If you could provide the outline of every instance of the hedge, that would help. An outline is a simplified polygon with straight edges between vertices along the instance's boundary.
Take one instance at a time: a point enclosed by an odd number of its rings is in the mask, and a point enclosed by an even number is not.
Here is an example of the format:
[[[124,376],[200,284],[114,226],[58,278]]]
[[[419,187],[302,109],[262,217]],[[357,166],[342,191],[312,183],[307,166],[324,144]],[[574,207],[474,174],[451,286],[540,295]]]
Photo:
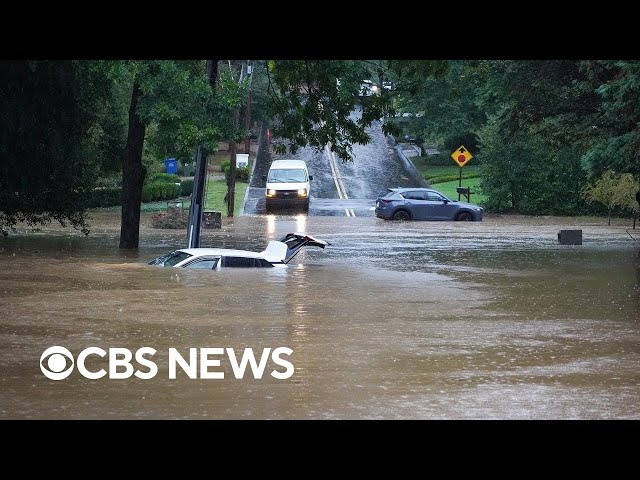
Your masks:
[[[446,175],[442,175],[431,177],[425,176],[426,181],[430,184],[444,183],[457,180],[460,178],[459,174],[450,174]],[[477,172],[470,172],[462,175],[462,179],[468,179],[477,178],[481,175]]]
[[[236,170],[236,181],[241,182],[247,183],[249,180],[250,175],[250,171],[248,167],[237,167]],[[228,168],[225,172],[225,179],[228,179],[229,174],[229,170]]]
[[[194,180],[192,179],[186,179],[181,182],[181,195],[184,196],[188,196],[192,194],[193,192],[194,184]]]
[[[114,206],[121,205],[122,199],[121,200],[122,191],[121,187],[105,187],[92,190],[87,201],[87,208],[109,207]]]
[[[181,193],[181,185],[174,183],[168,183],[156,181],[155,182],[144,185],[142,195],[142,201],[145,202],[161,201],[174,199],[179,197]]]
[[[149,184],[154,183],[160,182],[165,183],[180,183],[180,178],[177,174],[160,173],[156,173],[151,175],[145,179],[145,183]]]

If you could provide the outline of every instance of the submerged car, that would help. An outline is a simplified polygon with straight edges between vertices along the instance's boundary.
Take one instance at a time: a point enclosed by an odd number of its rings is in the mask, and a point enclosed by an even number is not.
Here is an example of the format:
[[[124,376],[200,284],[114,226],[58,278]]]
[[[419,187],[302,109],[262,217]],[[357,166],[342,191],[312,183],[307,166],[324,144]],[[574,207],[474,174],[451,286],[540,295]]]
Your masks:
[[[484,209],[478,205],[451,200],[436,190],[424,188],[397,188],[388,189],[388,193],[376,200],[375,213],[376,217],[391,220],[445,220],[468,221],[482,221]]]
[[[271,241],[263,252],[255,252],[242,250],[213,248],[193,248],[176,250],[156,258],[148,263],[150,265],[181,268],[215,270],[220,270],[228,268],[263,268],[284,267],[304,246],[315,246],[323,249],[331,243],[301,233],[290,233],[278,241]]]

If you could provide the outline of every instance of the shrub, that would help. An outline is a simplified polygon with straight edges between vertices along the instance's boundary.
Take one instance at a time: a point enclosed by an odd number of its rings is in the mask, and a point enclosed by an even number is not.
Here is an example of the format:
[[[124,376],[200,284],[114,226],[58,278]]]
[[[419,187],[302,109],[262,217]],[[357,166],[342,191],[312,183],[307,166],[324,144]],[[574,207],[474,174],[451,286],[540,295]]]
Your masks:
[[[250,171],[248,167],[240,167],[236,168],[236,181],[238,182],[242,182],[247,183],[249,180],[250,175]],[[229,171],[228,169],[225,173],[225,179],[229,180],[228,179],[229,175]]]
[[[429,177],[425,175],[425,178],[428,183],[432,185],[435,184],[448,182],[457,180],[460,178],[459,174],[449,174],[447,175],[441,175],[437,176]],[[463,173],[462,178],[465,179],[469,179],[481,177],[478,172],[471,172],[469,173]]]
[[[122,191],[121,187],[104,187],[102,188],[97,188],[91,191],[87,204],[87,208],[109,207],[114,206],[121,205],[121,199]]]
[[[238,181],[246,183],[249,181],[250,172],[248,167],[241,167],[236,169],[236,181]]]
[[[119,173],[115,174],[101,177],[96,181],[96,188],[103,188],[108,187],[121,188],[122,182],[122,175]]]
[[[156,181],[156,182],[146,184],[143,188],[142,197],[142,202],[148,202],[168,200],[174,199],[179,197],[181,192],[181,185],[179,184]]]
[[[220,162],[220,170],[226,174],[230,167],[230,161],[229,159],[225,159]]]
[[[181,182],[181,195],[183,196],[187,196],[192,194],[193,192],[194,184],[194,180],[192,179],[186,179]]]
[[[145,179],[145,183],[149,184],[158,182],[169,183],[180,183],[180,177],[174,174],[160,173],[156,173],[151,175]]]

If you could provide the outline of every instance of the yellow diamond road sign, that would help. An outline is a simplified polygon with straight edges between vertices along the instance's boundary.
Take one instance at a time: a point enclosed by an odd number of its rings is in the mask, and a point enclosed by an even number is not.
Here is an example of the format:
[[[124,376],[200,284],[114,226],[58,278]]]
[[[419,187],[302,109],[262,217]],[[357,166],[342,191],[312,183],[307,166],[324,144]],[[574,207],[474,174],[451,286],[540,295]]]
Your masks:
[[[470,151],[469,151],[463,146],[461,146],[451,154],[452,159],[461,167],[464,167],[473,157]]]

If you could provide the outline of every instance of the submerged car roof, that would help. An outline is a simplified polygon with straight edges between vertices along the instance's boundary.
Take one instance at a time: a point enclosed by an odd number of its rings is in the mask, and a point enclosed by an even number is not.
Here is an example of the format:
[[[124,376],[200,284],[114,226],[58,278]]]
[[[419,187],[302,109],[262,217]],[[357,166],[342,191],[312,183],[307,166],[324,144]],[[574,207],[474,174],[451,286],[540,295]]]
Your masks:
[[[187,253],[187,254],[195,256],[238,256],[256,258],[266,258],[270,256],[263,253],[243,250],[231,249],[209,248],[190,248],[188,249],[180,249],[176,251]]]
[[[306,169],[306,163],[301,160],[276,160],[272,162],[272,163],[270,168],[287,169]]]

